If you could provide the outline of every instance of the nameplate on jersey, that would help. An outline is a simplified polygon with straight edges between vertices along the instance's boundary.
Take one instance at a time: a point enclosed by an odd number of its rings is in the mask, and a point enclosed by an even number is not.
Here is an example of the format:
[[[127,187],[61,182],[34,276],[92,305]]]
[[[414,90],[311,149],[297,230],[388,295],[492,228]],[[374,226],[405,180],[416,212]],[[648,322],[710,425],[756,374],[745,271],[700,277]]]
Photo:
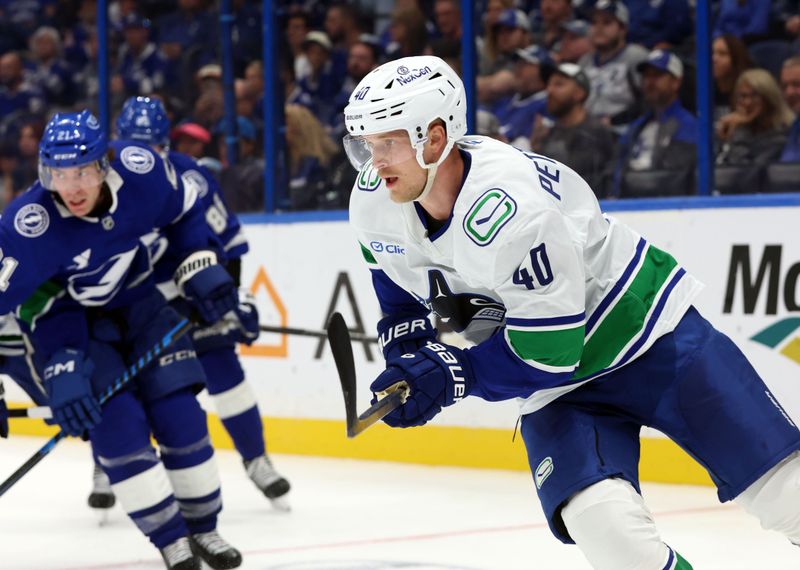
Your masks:
[[[517,203],[503,190],[496,187],[485,192],[478,198],[464,217],[463,228],[468,237],[479,246],[487,246],[495,239],[502,229],[512,218],[517,210]]]

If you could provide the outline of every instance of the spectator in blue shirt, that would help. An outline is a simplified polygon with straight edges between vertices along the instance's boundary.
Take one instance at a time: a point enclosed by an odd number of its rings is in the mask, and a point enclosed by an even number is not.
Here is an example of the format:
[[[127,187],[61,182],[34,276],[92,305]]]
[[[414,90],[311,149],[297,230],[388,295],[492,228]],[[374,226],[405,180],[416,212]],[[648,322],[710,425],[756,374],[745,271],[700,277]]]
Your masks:
[[[590,28],[588,22],[576,19],[561,23],[562,34],[557,46],[550,54],[553,59],[558,63],[576,63],[584,56],[592,51],[593,47],[589,38]]]
[[[25,80],[23,72],[23,63],[18,53],[14,52],[9,52],[0,57],[0,126],[4,126],[9,122],[27,113],[32,114],[44,113],[45,103],[41,92]]]
[[[43,93],[49,105],[57,107],[67,107],[75,102],[76,92],[72,68],[61,58],[61,41],[59,33],[55,28],[45,26],[40,28],[30,37],[30,48],[32,59],[26,67],[26,74],[28,81]]]
[[[350,47],[347,62],[346,76],[335,101],[335,114],[333,118],[333,124],[329,130],[331,136],[334,140],[338,140],[346,134],[343,112],[353,91],[360,81],[370,72],[377,67],[379,59],[379,41],[376,37],[364,34],[362,38]]]
[[[541,0],[538,11],[534,18],[534,25],[532,29],[533,41],[537,44],[549,50],[557,49],[557,45],[560,40],[563,33],[562,24],[573,18],[573,9],[571,0]]]
[[[136,14],[130,14],[123,20],[125,42],[120,49],[116,74],[112,80],[112,91],[116,94],[123,94],[127,97],[138,95],[149,95],[156,91],[160,91],[165,85],[168,68],[167,58],[150,39],[150,21]]]
[[[334,100],[344,78],[335,74],[330,57],[332,45],[326,33],[318,31],[312,31],[307,34],[304,44],[304,51],[310,65],[310,70],[309,74],[298,79],[297,83],[300,89],[309,96],[312,102],[312,111],[322,123],[328,125],[332,124],[336,113]]]
[[[349,50],[358,40],[361,33],[358,10],[350,4],[333,4],[328,8],[324,23],[324,29],[332,43],[331,56],[334,73],[339,76],[344,76],[347,71],[347,66]]]
[[[214,14],[207,10],[206,0],[177,0],[178,10],[162,17],[158,24],[158,38],[159,46],[170,62],[177,62],[180,58],[188,59],[187,63],[193,72],[200,67],[214,60],[218,41],[218,24]]]
[[[713,31],[714,36],[729,33],[745,40],[749,37],[758,37],[766,35],[769,29],[770,12],[771,4],[770,0],[722,0],[719,13]]]
[[[795,119],[789,130],[787,140],[780,158],[780,162],[800,162],[800,56],[794,56],[784,61],[781,71],[781,85],[785,99],[787,104],[795,114]]]
[[[500,134],[511,144],[525,150],[530,150],[530,140],[533,127],[537,116],[546,113],[547,99],[542,73],[543,69],[553,64],[546,51],[537,45],[532,45],[516,52],[517,61],[514,70],[517,86],[515,92],[512,96],[501,100],[490,109],[498,118],[500,125]]]
[[[694,193],[694,170],[696,159],[697,127],[696,118],[681,105],[679,95],[683,74],[683,65],[679,58],[669,51],[658,49],[650,53],[647,60],[639,64],[637,68],[642,74],[642,87],[645,103],[650,110],[630,124],[619,143],[619,154],[614,173],[612,195],[618,197],[635,194],[637,189],[626,187],[625,174],[631,171],[674,171],[671,181],[682,186],[683,194]]]
[[[693,30],[692,13],[688,0],[664,0],[657,2],[649,0],[625,0],[630,15],[627,42],[641,44],[650,49],[657,47],[662,48],[678,46],[689,37]]]
[[[234,72],[236,76],[241,76],[247,65],[253,58],[255,54],[260,54],[262,37],[262,19],[258,6],[243,0],[233,0],[233,9],[234,19],[232,29],[233,57],[234,61]]]
[[[43,25],[51,24],[56,12],[57,4],[56,0],[0,0],[0,20],[10,24],[10,31],[15,35],[15,42],[18,47],[26,46],[29,38],[37,28]]]

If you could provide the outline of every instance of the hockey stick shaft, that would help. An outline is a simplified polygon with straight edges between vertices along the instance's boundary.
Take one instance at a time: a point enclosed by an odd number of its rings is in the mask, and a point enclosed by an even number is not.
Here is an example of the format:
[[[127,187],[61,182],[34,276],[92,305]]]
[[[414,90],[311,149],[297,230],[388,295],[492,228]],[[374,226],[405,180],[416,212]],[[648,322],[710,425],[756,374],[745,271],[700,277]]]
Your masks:
[[[48,419],[52,419],[52,412],[50,408],[46,406],[37,406],[39,407],[17,408],[8,409],[8,418],[25,418]]]
[[[124,387],[167,348],[190,329],[193,324],[187,319],[183,319],[160,340],[157,344],[136,360],[108,387],[98,399],[101,406]],[[10,476],[0,484],[0,497],[4,494],[47,455],[65,436],[64,431],[59,431]]]
[[[265,332],[296,335],[301,336],[306,336],[318,338],[327,338],[327,332],[319,331],[290,327],[283,327],[259,324],[259,331]],[[377,343],[378,341],[377,337],[371,337],[358,333],[350,333],[350,341]]]

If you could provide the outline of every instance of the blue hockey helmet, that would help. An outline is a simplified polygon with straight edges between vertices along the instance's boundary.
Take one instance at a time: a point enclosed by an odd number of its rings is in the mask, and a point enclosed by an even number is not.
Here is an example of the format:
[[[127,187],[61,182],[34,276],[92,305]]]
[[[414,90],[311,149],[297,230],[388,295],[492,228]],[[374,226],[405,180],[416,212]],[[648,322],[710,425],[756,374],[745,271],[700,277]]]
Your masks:
[[[118,138],[136,140],[152,145],[168,145],[170,124],[165,108],[159,99],[140,96],[136,96],[126,100],[116,121],[116,131]]]
[[[58,113],[47,124],[39,145],[39,179],[46,188],[51,189],[51,168],[68,168],[97,162],[100,170],[104,173],[108,167],[107,151],[108,147],[107,139],[97,118],[88,109],[80,112]]]

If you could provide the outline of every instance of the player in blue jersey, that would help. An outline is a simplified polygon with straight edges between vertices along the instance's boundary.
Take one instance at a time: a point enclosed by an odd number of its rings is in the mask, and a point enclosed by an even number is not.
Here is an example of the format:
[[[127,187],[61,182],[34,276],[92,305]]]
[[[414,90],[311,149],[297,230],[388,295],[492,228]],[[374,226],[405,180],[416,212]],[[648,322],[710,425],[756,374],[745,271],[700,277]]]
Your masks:
[[[289,482],[274,469],[266,452],[262,423],[254,393],[245,379],[243,370],[236,353],[236,342],[252,343],[258,336],[258,314],[252,299],[244,296],[242,306],[242,313],[247,315],[247,326],[240,328],[223,323],[210,327],[196,329],[193,334],[193,341],[206,374],[208,391],[222,421],[243,460],[248,476],[279,510],[288,508],[286,497],[290,487]],[[116,122],[116,131],[119,138],[139,141],[150,146],[172,165],[185,186],[194,186],[205,212],[206,222],[221,241],[227,260],[227,268],[238,287],[240,283],[241,258],[249,248],[237,217],[227,209],[222,197],[221,189],[211,173],[187,155],[168,149],[170,124],[161,100],[147,97],[131,97],[125,102]],[[167,298],[182,302],[170,278],[180,258],[160,237],[154,241],[151,250],[163,253],[156,264],[155,275],[160,288]]]
[[[466,135],[466,101],[460,77],[439,57],[421,56],[390,61],[368,74],[356,88],[345,111],[347,155],[361,173],[351,195],[349,220],[361,244],[399,244],[395,250],[362,247],[385,318],[377,323],[387,367],[369,387],[376,395],[409,385],[406,401],[383,419],[393,427],[424,425],[442,410],[471,394],[492,401],[520,398],[522,435],[539,498],[553,534],[564,542],[577,544],[593,568],[601,570],[687,570],[692,567],[661,537],[638,489],[639,432],[643,424],[661,430],[699,460],[716,483],[720,501],[733,500],[759,519],[763,527],[780,532],[800,546],[800,431],[735,344],[703,318],[693,305],[701,286],[675,259],[620,222],[603,215],[591,187],[572,169],[547,157],[521,151],[491,138]],[[441,343],[428,317],[433,311],[476,346],[465,350]]]
[[[194,396],[206,380],[189,339],[179,338],[171,348],[100,409],[96,399],[124,369],[126,360],[144,353],[181,319],[155,287],[149,250],[140,240],[155,228],[167,235],[175,251],[183,252],[175,273],[176,286],[206,323],[237,317],[238,301],[233,281],[219,262],[225,259],[217,239],[209,230],[194,188],[184,186],[172,169],[147,147],[128,140],[108,143],[95,116],[87,112],[58,114],[48,124],[40,144],[39,182],[9,205],[0,220],[0,314],[16,309],[36,371],[44,387],[55,421],[69,436],[87,433],[99,462],[111,482],[115,494],[131,519],[161,552],[168,569],[200,569],[200,557],[214,568],[232,568],[241,565],[241,554],[218,535],[215,522],[222,507],[219,480],[203,412]],[[150,443],[151,433],[159,444],[159,454]]]

